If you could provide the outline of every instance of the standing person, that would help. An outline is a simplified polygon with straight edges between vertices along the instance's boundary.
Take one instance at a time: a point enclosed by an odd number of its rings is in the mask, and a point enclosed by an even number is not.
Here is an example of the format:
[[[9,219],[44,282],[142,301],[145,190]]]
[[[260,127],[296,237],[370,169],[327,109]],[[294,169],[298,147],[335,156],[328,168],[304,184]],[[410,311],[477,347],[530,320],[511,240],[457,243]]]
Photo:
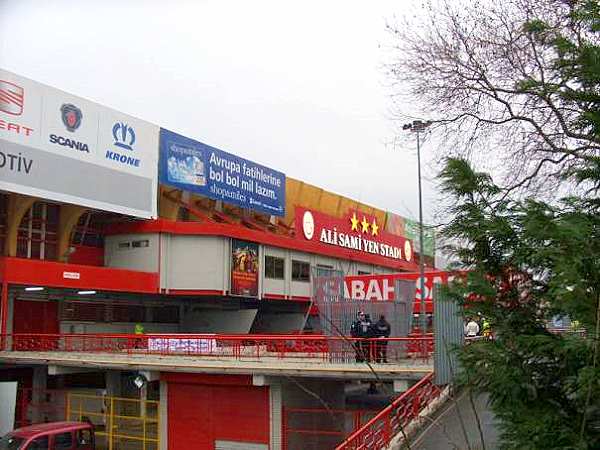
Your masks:
[[[480,328],[476,321],[472,318],[471,318],[465,327],[465,335],[468,337],[475,337],[478,335]]]
[[[136,336],[134,347],[135,348],[137,349],[144,348],[142,336],[145,332],[145,329],[142,323],[136,323],[134,327],[134,333]]]
[[[376,338],[383,339],[376,342],[376,362],[381,363],[387,363],[387,340],[382,340],[385,338],[389,338],[391,333],[391,328],[390,324],[386,320],[384,315],[382,314],[377,322],[373,326],[374,334]]]
[[[492,334],[490,322],[484,317],[482,323],[482,336],[487,339],[491,339],[492,338]]]
[[[351,336],[354,338],[361,338],[354,343],[356,354],[356,362],[362,362],[369,359],[369,345],[368,338],[370,337],[371,329],[371,322],[366,317],[364,312],[358,311],[357,318],[352,324],[351,329]]]

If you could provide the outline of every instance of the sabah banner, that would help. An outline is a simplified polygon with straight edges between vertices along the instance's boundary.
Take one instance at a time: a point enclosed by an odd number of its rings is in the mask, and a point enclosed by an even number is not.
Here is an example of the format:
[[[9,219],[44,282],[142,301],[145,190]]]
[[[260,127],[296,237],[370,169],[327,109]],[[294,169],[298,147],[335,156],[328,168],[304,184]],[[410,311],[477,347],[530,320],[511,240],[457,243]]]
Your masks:
[[[393,301],[395,298],[395,280],[414,280],[416,288],[415,295],[414,313],[420,312],[420,304],[421,294],[420,277],[418,273],[395,273],[397,274],[375,275],[369,275],[349,276],[345,277],[345,297],[357,300],[369,300],[375,302],[384,301]],[[435,283],[447,284],[452,277],[451,273],[444,271],[429,271],[425,273],[425,310],[429,313],[433,312],[432,290]]]
[[[167,130],[160,129],[160,165],[159,178],[160,182],[247,209],[251,209],[270,215],[285,216],[285,175],[282,173]]]

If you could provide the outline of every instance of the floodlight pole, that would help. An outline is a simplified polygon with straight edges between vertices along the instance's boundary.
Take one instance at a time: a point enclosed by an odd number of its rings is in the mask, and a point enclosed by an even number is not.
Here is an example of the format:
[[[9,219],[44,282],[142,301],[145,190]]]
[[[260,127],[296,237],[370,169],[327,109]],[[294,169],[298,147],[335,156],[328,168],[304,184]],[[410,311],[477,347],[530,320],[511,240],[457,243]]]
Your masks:
[[[427,323],[425,309],[425,296],[426,298],[425,283],[424,256],[424,232],[423,217],[422,194],[421,160],[420,155],[420,133],[424,132],[431,124],[431,122],[424,122],[420,120],[416,120],[408,124],[403,125],[403,130],[407,130],[416,133],[417,143],[418,188],[419,204],[419,265],[420,287],[420,325],[421,333],[425,334],[427,327]]]

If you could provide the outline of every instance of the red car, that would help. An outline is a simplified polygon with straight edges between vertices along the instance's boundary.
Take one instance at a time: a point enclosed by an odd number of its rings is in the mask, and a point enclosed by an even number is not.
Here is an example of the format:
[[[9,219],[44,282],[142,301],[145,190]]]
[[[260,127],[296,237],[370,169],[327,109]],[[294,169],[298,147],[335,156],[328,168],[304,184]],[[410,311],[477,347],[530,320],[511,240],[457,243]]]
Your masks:
[[[36,424],[20,428],[10,432],[0,439],[0,450],[95,450],[95,444],[93,427],[91,424],[83,422],[54,422],[50,423]]]

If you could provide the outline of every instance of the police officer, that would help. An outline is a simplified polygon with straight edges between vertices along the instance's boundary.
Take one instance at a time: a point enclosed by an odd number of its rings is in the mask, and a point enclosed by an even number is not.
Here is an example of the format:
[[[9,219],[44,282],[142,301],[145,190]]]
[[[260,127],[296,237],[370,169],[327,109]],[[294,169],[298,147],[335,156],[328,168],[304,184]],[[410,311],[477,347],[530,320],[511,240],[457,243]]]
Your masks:
[[[379,363],[383,362],[387,364],[387,340],[383,340],[383,338],[389,338],[391,333],[391,327],[389,323],[385,318],[386,317],[382,314],[377,322],[373,326],[373,331],[374,337],[382,339],[380,342],[379,339],[376,343],[376,361]]]
[[[351,329],[351,336],[354,338],[361,338],[354,343],[356,354],[356,362],[370,361],[369,348],[369,343],[368,338],[370,337],[372,324],[367,318],[364,312],[358,311],[357,318],[352,324]]]

